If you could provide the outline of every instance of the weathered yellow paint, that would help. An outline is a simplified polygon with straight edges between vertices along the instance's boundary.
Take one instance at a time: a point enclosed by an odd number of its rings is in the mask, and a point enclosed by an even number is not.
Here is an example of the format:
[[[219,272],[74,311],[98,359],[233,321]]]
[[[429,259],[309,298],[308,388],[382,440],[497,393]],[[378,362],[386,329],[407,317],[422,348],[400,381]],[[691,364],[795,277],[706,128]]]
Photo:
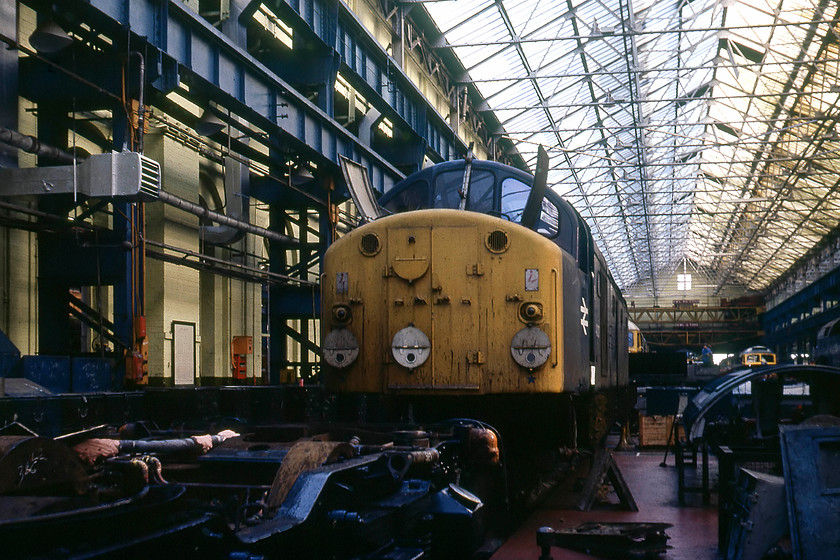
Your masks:
[[[337,303],[348,303],[354,315],[349,327],[360,343],[360,354],[355,363],[341,371],[329,371],[328,386],[335,391],[406,393],[471,393],[560,392],[565,390],[562,353],[562,261],[560,249],[542,236],[505,220],[474,213],[449,210],[432,210],[407,213],[384,218],[357,229],[335,243],[325,256],[322,286],[324,333],[331,328],[330,310]],[[538,324],[553,343],[548,363],[531,372],[521,367],[512,358],[510,346],[513,335],[528,324],[520,315],[520,306],[534,302],[543,312]],[[391,355],[391,341],[396,331],[411,325],[423,331],[431,342],[430,358],[412,371],[400,366]],[[487,236],[496,229],[506,232],[510,248],[502,253],[492,252],[486,245]],[[363,256],[359,249],[361,236],[376,232],[383,248],[374,256]],[[526,290],[525,269],[533,269],[539,272],[539,290]],[[349,279],[347,293],[336,293],[336,275],[347,272]]]

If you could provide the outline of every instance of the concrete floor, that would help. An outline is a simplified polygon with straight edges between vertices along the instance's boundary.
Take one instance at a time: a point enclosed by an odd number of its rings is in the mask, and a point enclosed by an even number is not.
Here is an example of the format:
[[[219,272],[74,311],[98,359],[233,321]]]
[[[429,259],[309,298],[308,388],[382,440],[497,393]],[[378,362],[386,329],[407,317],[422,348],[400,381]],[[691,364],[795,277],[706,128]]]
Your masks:
[[[613,451],[613,456],[639,509],[635,512],[623,510],[615,493],[607,496],[612,502],[596,503],[589,512],[581,512],[567,499],[549,497],[493,555],[490,560],[512,560],[535,559],[540,556],[540,549],[536,544],[536,530],[546,526],[555,529],[570,528],[587,521],[619,522],[662,522],[674,525],[666,530],[670,549],[659,558],[683,560],[718,560],[717,544],[718,520],[716,497],[712,494],[712,504],[703,506],[700,493],[686,493],[686,506],[678,504],[678,474],[673,455],[668,455],[665,468],[659,465],[663,462],[664,450],[635,450],[631,451]],[[551,557],[555,560],[591,560],[599,557],[552,546]],[[688,485],[699,484],[699,465],[695,472],[687,472]]]

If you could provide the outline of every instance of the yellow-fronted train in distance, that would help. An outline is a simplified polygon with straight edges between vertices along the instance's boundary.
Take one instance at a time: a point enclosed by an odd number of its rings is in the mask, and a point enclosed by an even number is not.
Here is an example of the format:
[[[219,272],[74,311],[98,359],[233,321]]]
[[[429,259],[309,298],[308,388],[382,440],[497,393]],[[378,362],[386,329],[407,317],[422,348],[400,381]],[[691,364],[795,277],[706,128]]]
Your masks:
[[[639,327],[632,321],[628,321],[628,349],[629,353],[645,353],[649,351],[649,347],[645,338]]]
[[[774,365],[776,364],[776,354],[769,348],[762,346],[753,346],[742,351],[739,355],[741,364],[747,366],[753,367],[757,366]]]
[[[359,422],[426,422],[455,417],[472,418],[496,429],[510,458],[517,450],[533,464],[541,460],[534,453],[535,441],[548,456],[601,439],[612,425],[620,390],[628,385],[627,307],[583,218],[564,200],[544,186],[547,157],[541,147],[536,180],[531,175],[501,163],[468,159],[437,164],[403,179],[379,200],[384,215],[357,228],[335,241],[324,256],[322,281],[322,368],[326,389],[336,398],[336,416]]]

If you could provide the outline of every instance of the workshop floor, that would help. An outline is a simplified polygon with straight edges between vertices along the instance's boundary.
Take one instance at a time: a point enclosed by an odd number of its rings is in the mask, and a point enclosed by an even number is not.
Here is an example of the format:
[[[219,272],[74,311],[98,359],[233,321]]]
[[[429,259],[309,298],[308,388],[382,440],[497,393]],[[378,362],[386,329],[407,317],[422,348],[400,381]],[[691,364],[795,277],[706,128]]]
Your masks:
[[[711,505],[703,506],[700,492],[686,494],[686,505],[680,505],[678,499],[678,474],[673,455],[667,455],[666,466],[660,466],[664,456],[664,450],[635,450],[631,451],[613,451],[613,457],[639,510],[635,512],[623,510],[615,494],[611,494],[612,503],[597,503],[587,512],[578,511],[568,500],[553,500],[550,496],[492,556],[490,560],[511,560],[538,559],[541,550],[536,544],[536,530],[541,527],[550,527],[556,530],[574,527],[583,522],[660,522],[673,524],[666,531],[670,548],[661,558],[683,560],[718,560],[718,520],[716,496],[711,495]],[[590,560],[601,557],[552,546],[551,557],[555,560]],[[694,473],[690,467],[686,476],[687,486],[699,485],[699,466]],[[713,485],[716,473],[712,471]]]

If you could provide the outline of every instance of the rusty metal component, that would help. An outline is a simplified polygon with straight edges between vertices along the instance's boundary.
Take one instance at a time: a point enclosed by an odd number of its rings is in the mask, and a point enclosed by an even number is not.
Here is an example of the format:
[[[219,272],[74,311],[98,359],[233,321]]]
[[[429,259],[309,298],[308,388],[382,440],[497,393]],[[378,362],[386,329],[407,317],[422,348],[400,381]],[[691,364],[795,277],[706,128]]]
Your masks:
[[[148,465],[150,480],[158,484],[167,484],[168,482],[163,478],[162,469],[162,464],[158,458],[153,456],[145,456],[141,459]]]
[[[73,446],[73,450],[86,465],[92,466],[103,460],[116,456],[119,452],[119,440],[107,438],[91,438],[80,442]]]
[[[452,482],[428,480],[428,475],[441,458],[436,449],[396,449],[392,448],[305,470],[299,474],[280,507],[275,510],[265,508],[245,524],[234,529],[237,546],[243,553],[264,553],[268,556],[280,550],[288,558],[426,558],[433,548],[446,553],[433,557],[469,558],[480,544],[483,533],[481,516],[477,513],[484,507],[481,499]]]
[[[536,323],[542,320],[544,312],[542,303],[537,302],[527,302],[520,305],[520,318],[527,323]]]
[[[393,443],[398,446],[423,447],[429,447],[430,443],[430,435],[428,432],[421,430],[397,430],[390,432],[389,436],[393,439]]]
[[[499,465],[500,455],[497,435],[491,430],[484,428],[471,428],[469,434],[470,457],[474,463],[488,466]]]
[[[237,538],[243,543],[252,544],[267,540],[278,534],[283,533],[305,522],[315,510],[319,499],[326,488],[329,481],[334,475],[343,471],[348,471],[371,464],[377,460],[378,456],[372,455],[354,458],[343,462],[309,469],[298,468],[299,472],[292,484],[285,482],[290,476],[285,474],[278,484],[288,484],[287,495],[289,502],[281,505],[274,516],[253,527],[244,528],[237,534]],[[280,491],[279,487],[272,501],[276,502]],[[267,502],[272,503],[271,492]]]
[[[666,523],[587,522],[567,530],[555,530],[550,527],[540,527],[536,533],[537,544],[541,549],[540,560],[551,560],[550,550],[552,546],[562,547],[615,559],[631,559],[652,556],[666,552],[668,548],[667,543],[668,537],[665,530],[673,525]]]
[[[0,495],[15,494],[42,493],[56,489],[65,489],[77,492],[82,490],[85,471],[79,460],[69,448],[62,444],[46,438],[23,436],[0,436]]]
[[[333,321],[338,324],[345,324],[349,322],[352,318],[352,311],[349,305],[345,304],[338,304],[333,307],[331,314]]]
[[[440,458],[440,454],[438,450],[434,449],[425,449],[421,450],[417,450],[406,453],[412,458],[412,463],[429,463],[427,464],[436,463]]]
[[[337,461],[341,457],[348,458],[353,456],[354,452],[352,446],[345,442],[302,441],[295,444],[286,455],[276,475],[266,501],[266,505],[270,508],[277,508],[282,504],[295,482],[301,474],[323,465]]]
[[[788,520],[785,503],[785,486],[783,478],[742,468],[735,499],[732,503],[729,535],[727,540],[728,548],[724,557],[741,560],[760,560],[788,531]]]
[[[388,451],[383,453],[387,460],[387,467],[389,472],[394,479],[400,479],[405,476],[411,466],[415,464],[421,464],[432,465],[437,463],[440,459],[440,453],[435,449],[422,449],[411,451]]]

